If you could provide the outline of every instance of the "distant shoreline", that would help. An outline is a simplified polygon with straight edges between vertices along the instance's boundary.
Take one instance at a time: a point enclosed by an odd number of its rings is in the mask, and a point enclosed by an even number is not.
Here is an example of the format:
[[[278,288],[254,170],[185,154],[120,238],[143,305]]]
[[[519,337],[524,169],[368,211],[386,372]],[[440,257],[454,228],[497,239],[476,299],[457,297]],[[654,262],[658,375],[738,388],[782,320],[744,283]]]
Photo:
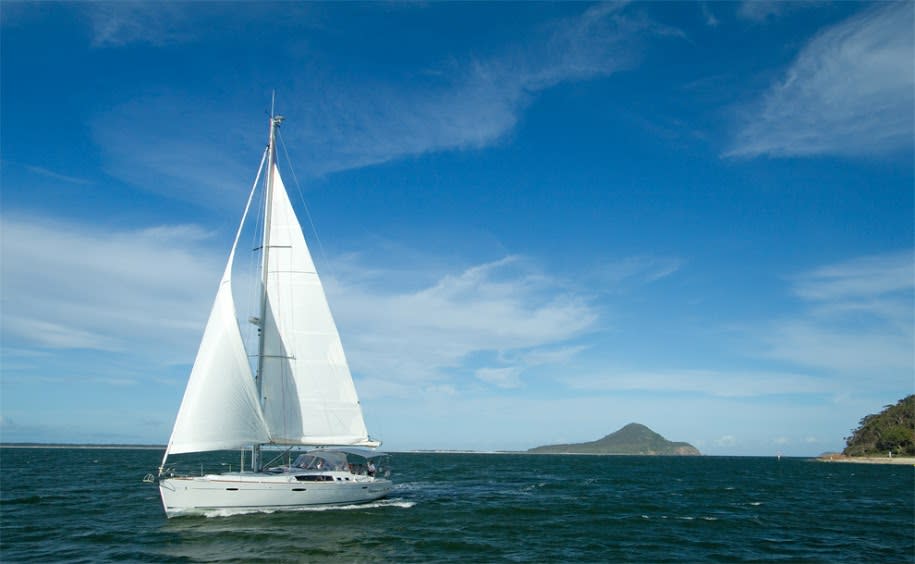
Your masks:
[[[0,443],[0,448],[40,448],[63,449],[119,449],[142,450],[164,450],[166,445],[139,445],[117,444],[53,444],[31,443]]]
[[[89,450],[93,449],[116,450],[157,450],[164,451],[166,445],[99,444],[27,443],[0,443],[0,448],[31,449],[82,449]],[[525,451],[493,450],[449,450],[417,449],[419,450],[388,451],[392,453],[419,454],[521,454],[525,455],[598,456],[624,457],[628,456],[683,457],[685,455],[645,455],[594,453],[533,453]],[[817,456],[783,457],[787,458],[796,458],[826,462],[869,464],[915,465],[915,457],[859,456],[851,457],[836,453]],[[698,455],[704,458],[729,458],[733,457],[750,458],[773,458],[767,455],[704,455]]]

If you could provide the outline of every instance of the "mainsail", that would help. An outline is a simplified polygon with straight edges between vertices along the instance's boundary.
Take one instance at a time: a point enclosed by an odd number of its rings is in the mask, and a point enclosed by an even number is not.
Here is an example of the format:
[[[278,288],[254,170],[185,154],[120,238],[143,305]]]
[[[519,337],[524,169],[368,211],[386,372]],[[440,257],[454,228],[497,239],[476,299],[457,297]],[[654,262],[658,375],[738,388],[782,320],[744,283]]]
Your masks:
[[[266,309],[262,325],[264,344],[260,388],[263,411],[271,441],[276,444],[329,445],[378,445],[369,440],[358,399],[337,329],[311,256],[278,170],[273,163],[271,170],[273,191],[268,214],[270,221],[267,243]]]

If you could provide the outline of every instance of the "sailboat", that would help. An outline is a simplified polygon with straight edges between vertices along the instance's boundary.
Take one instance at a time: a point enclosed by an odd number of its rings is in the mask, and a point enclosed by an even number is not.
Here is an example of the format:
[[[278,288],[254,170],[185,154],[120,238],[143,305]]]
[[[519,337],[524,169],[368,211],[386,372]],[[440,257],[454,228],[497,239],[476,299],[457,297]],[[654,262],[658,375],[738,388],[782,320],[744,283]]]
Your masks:
[[[147,479],[158,484],[167,517],[224,510],[250,511],[295,509],[309,506],[365,503],[385,496],[393,488],[377,441],[370,438],[334,320],[303,234],[277,167],[276,151],[277,131],[284,117],[270,113],[269,138],[222,277],[158,474]],[[232,294],[232,269],[239,241],[255,193],[260,185],[264,191],[263,225],[260,249],[259,312],[248,320],[257,327],[256,351],[246,351]],[[167,464],[172,455],[237,449],[241,452],[239,471],[183,475]],[[266,456],[279,450],[280,465],[271,466]],[[245,454],[250,450],[250,465],[245,464]]]

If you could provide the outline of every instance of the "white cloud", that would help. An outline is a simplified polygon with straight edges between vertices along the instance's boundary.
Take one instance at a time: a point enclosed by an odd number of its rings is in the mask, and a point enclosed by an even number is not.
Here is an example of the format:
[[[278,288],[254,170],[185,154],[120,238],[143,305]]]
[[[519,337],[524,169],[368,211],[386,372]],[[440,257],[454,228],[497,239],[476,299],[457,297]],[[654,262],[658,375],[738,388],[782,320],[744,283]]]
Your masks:
[[[785,394],[821,394],[830,392],[830,384],[827,380],[800,373],[752,371],[722,371],[691,369],[654,371],[633,371],[606,369],[597,374],[587,373],[569,376],[562,379],[570,388],[580,390],[610,392],[627,392],[636,391],[669,394],[689,393],[728,398],[758,397]]]
[[[888,154],[912,147],[913,129],[913,93],[915,86],[913,59],[913,4],[909,2],[880,3],[839,24],[822,31],[805,46],[782,79],[771,86],[761,99],[748,110],[733,145],[726,155],[735,157],[832,155],[859,156]]]
[[[514,129],[522,112],[539,92],[564,82],[586,80],[607,76],[635,65],[639,57],[641,37],[652,34],[677,35],[676,31],[623,13],[623,4],[599,4],[574,17],[556,21],[531,32],[526,43],[507,46],[500,53],[473,58],[460,56],[412,77],[408,88],[383,81],[355,89],[330,77],[321,77],[321,84],[302,87],[300,96],[308,101],[297,112],[306,115],[306,124],[290,124],[286,133],[292,143],[315,148],[304,165],[309,172],[319,174],[381,163],[406,156],[444,150],[481,148],[497,143]]]
[[[207,305],[211,299],[222,267],[216,255],[200,245],[209,235],[196,226],[160,226],[142,230],[119,231],[72,223],[61,222],[38,216],[7,216],[2,219],[2,283],[4,299],[2,322],[5,345],[21,349],[85,349],[120,352],[148,359],[186,361],[193,351],[203,324]]]
[[[795,278],[795,294],[803,300],[806,307],[797,315],[776,320],[767,329],[763,337],[768,356],[806,366],[827,369],[834,373],[867,378],[870,388],[887,386],[892,389],[911,384],[911,377],[915,364],[915,315],[913,311],[913,292],[915,288],[915,267],[912,250],[862,257],[814,269]]]
[[[636,281],[640,283],[650,283],[667,277],[677,272],[683,265],[685,261],[676,257],[654,256],[633,256],[607,262],[597,268],[597,276],[605,283],[616,286],[625,281]]]
[[[36,174],[49,178],[65,182],[70,184],[85,185],[92,184],[89,180],[73,176],[62,174],[39,166],[29,165],[24,165],[26,169]]]
[[[118,353],[125,366],[136,360],[128,373],[110,376],[129,379],[150,362],[160,365],[191,362],[224,263],[226,250],[205,247],[212,235],[196,226],[156,226],[142,230],[116,231],[33,216],[3,217],[2,324],[5,355],[27,365],[35,354],[53,354],[69,349]],[[434,283],[409,290],[379,289],[371,283],[384,278],[385,271],[343,279],[325,278],[332,308],[338,320],[350,360],[365,385],[360,389],[367,396],[413,394],[418,389],[454,389],[459,374],[475,375],[483,382],[503,387],[519,384],[521,373],[526,367],[563,362],[583,349],[567,342],[592,329],[598,316],[586,299],[573,293],[520,256],[441,273]],[[488,355],[489,361],[470,357]],[[359,272],[352,264],[347,272]]]
[[[903,394],[910,390],[915,366],[915,319],[913,297],[915,290],[915,268],[912,251],[907,251],[860,257],[819,267],[791,278],[793,295],[802,300],[794,313],[777,317],[746,332],[746,341],[738,348],[744,354],[777,362],[776,369],[757,367],[724,370],[704,367],[671,368],[655,370],[616,368],[605,363],[600,367],[574,365],[559,379],[574,390],[615,393],[644,392],[663,394],[685,393],[717,398],[740,398],[788,395],[839,396],[850,393]]]
[[[496,368],[483,368],[476,370],[475,375],[478,379],[501,388],[518,388],[521,384],[519,377],[521,371],[521,367],[513,366],[514,367]]]
[[[598,315],[586,299],[567,290],[562,281],[553,279],[520,257],[507,257],[500,260],[470,267],[458,272],[442,274],[433,284],[412,290],[394,291],[359,282],[364,278],[355,275],[354,282],[326,277],[326,289],[343,336],[349,359],[355,371],[369,380],[383,380],[389,382],[426,384],[451,378],[468,369],[481,380],[499,386],[517,385],[523,368],[545,363],[564,361],[583,349],[566,343],[594,328]],[[394,392],[410,389],[375,383],[373,390]],[[492,362],[471,358],[482,354],[496,355]]]
[[[527,366],[553,365],[566,363],[588,348],[580,344],[571,346],[564,346],[553,349],[545,348],[529,351],[525,351],[519,355],[522,362]]]
[[[56,349],[91,349],[112,351],[120,348],[112,338],[99,332],[87,330],[70,325],[12,315],[5,315],[3,322],[5,331],[9,334],[21,337],[39,346]]]
[[[829,301],[864,298],[869,299],[883,295],[910,292],[915,284],[915,265],[912,251],[901,252],[861,257],[840,263],[817,268],[796,278],[795,293],[806,300],[817,301]]]
[[[835,327],[828,323],[786,320],[774,324],[767,339],[769,347],[766,354],[770,357],[810,367],[822,368],[845,374],[853,373],[869,379],[869,384],[872,388],[883,383],[893,386],[912,382],[913,355],[911,331],[859,330],[843,326]]]
[[[681,35],[675,30],[626,13],[623,4],[595,4],[579,15],[546,23],[528,33],[529,39],[482,55],[460,53],[429,68],[405,68],[410,76],[359,76],[359,85],[351,83],[332,67],[321,67],[322,59],[311,50],[301,54],[291,45],[281,51],[286,68],[308,68],[282,89],[279,106],[289,118],[281,131],[300,176],[311,176],[362,167],[429,152],[483,148],[502,141],[514,130],[523,112],[539,93],[560,83],[605,77],[638,64],[643,39],[652,35]],[[250,176],[265,129],[249,120],[256,112],[238,113],[238,108],[262,108],[264,92],[242,91],[214,107],[212,100],[190,100],[172,95],[147,95],[113,109],[93,121],[93,134],[106,159],[106,172],[141,188],[187,200],[217,205],[231,189],[240,193]],[[121,9],[104,5],[97,17],[113,30],[98,32],[99,40],[109,44],[145,40],[137,25],[147,8]],[[156,21],[182,18],[180,13],[169,15],[159,14],[151,20],[149,33],[156,38]]]

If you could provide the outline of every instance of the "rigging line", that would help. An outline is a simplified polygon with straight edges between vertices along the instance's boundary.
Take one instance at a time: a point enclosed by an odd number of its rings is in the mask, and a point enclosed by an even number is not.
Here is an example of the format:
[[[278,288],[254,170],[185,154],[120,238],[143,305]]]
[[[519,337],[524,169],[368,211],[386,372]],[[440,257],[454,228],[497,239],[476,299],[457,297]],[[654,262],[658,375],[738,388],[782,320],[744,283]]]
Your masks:
[[[242,233],[244,224],[252,202],[260,176],[264,169],[264,163],[267,157],[267,152],[265,151],[260,164],[250,192],[247,201],[245,209],[234,240],[231,253],[232,253],[232,261],[234,261],[235,252]]]
[[[310,225],[315,237],[321,257],[323,263],[330,272],[331,276],[336,277],[334,273],[315,225],[311,216],[309,208],[305,200],[303,192],[299,183],[281,133],[281,129],[277,128],[277,136],[280,142],[286,161],[288,167],[292,176],[299,198],[303,206]]]

